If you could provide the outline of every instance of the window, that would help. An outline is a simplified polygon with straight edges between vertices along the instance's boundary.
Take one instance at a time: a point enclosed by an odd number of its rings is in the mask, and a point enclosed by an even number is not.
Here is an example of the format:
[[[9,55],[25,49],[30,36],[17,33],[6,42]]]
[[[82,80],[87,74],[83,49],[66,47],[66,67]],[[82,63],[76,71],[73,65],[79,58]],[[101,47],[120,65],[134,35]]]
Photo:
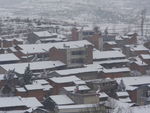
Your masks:
[[[84,63],[84,59],[80,58],[78,59],[73,59],[72,58],[71,63],[82,63],[80,64]]]
[[[86,31],[82,33],[84,36],[90,35],[94,35],[94,32],[92,31]]]
[[[82,51],[72,51],[72,53],[70,54],[75,55],[82,55],[86,52]]]

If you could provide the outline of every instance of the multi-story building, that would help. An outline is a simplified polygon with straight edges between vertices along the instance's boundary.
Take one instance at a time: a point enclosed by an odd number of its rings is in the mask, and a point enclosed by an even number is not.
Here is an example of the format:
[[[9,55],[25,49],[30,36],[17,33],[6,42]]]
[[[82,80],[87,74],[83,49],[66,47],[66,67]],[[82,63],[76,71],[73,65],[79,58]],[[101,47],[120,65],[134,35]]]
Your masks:
[[[76,41],[65,43],[60,47],[54,47],[49,50],[49,56],[50,60],[59,60],[66,64],[67,64],[68,67],[80,67],[84,65],[85,64],[92,64],[93,62],[93,55],[92,50],[93,52],[93,47],[88,41],[84,40],[85,41]]]

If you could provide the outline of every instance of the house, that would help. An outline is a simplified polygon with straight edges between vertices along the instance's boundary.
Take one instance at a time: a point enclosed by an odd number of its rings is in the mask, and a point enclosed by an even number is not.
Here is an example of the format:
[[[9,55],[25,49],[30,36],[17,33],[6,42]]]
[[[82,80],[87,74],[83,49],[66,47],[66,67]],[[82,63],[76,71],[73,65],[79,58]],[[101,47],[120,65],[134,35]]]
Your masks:
[[[45,96],[45,93],[44,93],[42,85],[38,84],[28,84],[30,85],[25,85],[25,89],[27,90],[27,97],[35,97],[40,101],[42,101]]]
[[[93,55],[92,50],[93,52],[93,47],[91,43],[85,40],[81,40],[83,41],[77,41],[63,42],[55,43],[37,44],[19,45],[15,48],[18,50],[18,53],[15,54],[20,58],[25,57],[28,59],[31,54],[35,59],[35,60],[39,58],[40,59],[46,59],[55,61],[58,60],[66,64],[67,64],[68,67],[80,67],[84,65],[85,64],[92,64],[93,62]],[[32,57],[31,61],[33,59]]]
[[[130,32],[128,33],[123,36],[120,37],[123,39],[124,45],[128,45],[129,43],[129,45],[133,44],[137,44],[137,35],[139,34],[136,33]]]
[[[47,80],[43,79],[37,79],[39,80],[35,80],[34,79],[33,84],[38,84],[42,85],[44,94],[45,94],[45,97],[47,97],[52,94],[53,90],[53,86],[51,86]]]
[[[133,46],[135,47],[131,48],[131,52],[133,52],[133,55],[137,56],[141,54],[149,54],[149,49],[148,49],[142,45],[136,45],[138,46]]]
[[[147,71],[149,66],[148,65],[148,64],[143,61],[143,60],[138,57],[134,60],[136,61],[131,62],[130,65],[130,69],[133,71],[137,71],[141,73],[142,74],[146,74],[146,70]]]
[[[91,90],[87,92],[78,91],[78,89],[74,89],[76,90],[73,92],[67,92],[67,94],[66,95],[72,99],[75,103],[80,104],[98,104],[99,102],[99,98],[96,93],[95,91]]]
[[[81,67],[85,64],[91,64],[93,63],[92,58],[93,60],[93,52],[92,54],[93,49],[92,44],[85,40],[82,41],[77,41],[67,42],[62,45],[63,46],[58,47],[56,46],[52,48],[49,50],[49,54],[50,60],[59,60],[66,64],[67,64],[68,67]]]
[[[17,38],[0,38],[0,46],[1,48],[5,48],[14,47],[12,46],[23,44],[23,39]]]
[[[117,48],[118,47],[116,42],[114,41],[108,41],[110,42],[105,42],[103,46],[103,50],[108,51],[108,50],[112,50],[113,48]]]
[[[99,50],[103,50],[103,38],[101,37],[101,33],[98,28],[99,27],[95,27],[94,29],[90,27],[84,27],[79,30],[77,28],[73,28],[72,31],[72,39],[73,41],[82,40],[87,40],[93,44],[95,48]]]
[[[0,65],[0,73],[4,74],[10,70],[15,70],[16,73],[20,74],[24,74],[25,70],[28,66],[30,66],[30,70],[34,73],[44,72],[45,71],[43,70],[48,71],[56,69],[62,68],[66,65],[65,64],[59,61],[37,61],[39,62],[24,63],[20,63],[10,64]]]
[[[20,60],[16,55],[12,53],[7,53],[9,54],[0,54],[0,64],[9,64],[18,63]]]
[[[85,81],[87,85],[91,88],[93,88],[91,89],[97,91],[100,87],[100,91],[103,92],[108,92],[106,93],[111,92],[112,95],[112,92],[116,90],[118,86],[116,80],[109,78],[102,78],[104,79],[99,79],[87,80]]]
[[[120,67],[124,67],[128,65],[129,61],[129,60],[126,59],[126,57],[122,52],[118,51],[102,51],[94,50],[93,53],[93,63],[96,64],[102,65],[104,68],[109,68]]]
[[[53,94],[59,94],[60,90],[64,87],[70,86],[74,85],[74,81],[77,81],[82,80],[75,76],[69,76],[67,77],[53,77],[48,79],[50,80],[48,80],[51,86],[52,85],[54,87],[53,92]]]
[[[0,100],[0,111],[4,111],[4,112],[16,110],[26,110],[30,108],[40,107],[44,107],[43,106],[37,99],[33,97],[29,98],[24,98],[17,96],[15,97],[1,97]]]
[[[119,51],[102,51],[94,50],[93,53],[93,60],[96,61],[100,61],[109,60],[112,59],[110,60],[121,59],[125,59],[126,57],[124,54]]]
[[[105,107],[104,106],[100,104],[101,105],[97,104],[77,104],[75,105],[69,105],[57,106],[56,111],[58,113],[74,113],[87,112],[91,111],[96,112],[101,112],[99,111],[104,110],[105,113]]]
[[[142,45],[125,45],[123,48],[123,52],[126,56],[127,54],[127,57],[133,57],[138,56],[142,54],[149,54],[149,49],[145,47]]]
[[[102,66],[100,65],[95,64],[92,64],[88,65],[83,66],[85,67],[78,68],[66,69],[60,70],[56,70],[50,73],[50,76],[57,76],[62,77],[75,75],[79,78],[83,80],[89,80],[99,78],[98,76],[98,72],[102,69]]]
[[[141,59],[141,60],[150,66],[150,54],[142,54],[139,56]]]
[[[82,85],[78,85],[80,84],[72,86],[64,87],[63,86],[63,90],[62,88],[60,92],[62,94],[67,94],[69,92],[73,92],[71,93],[75,92],[77,86],[78,88],[78,92],[82,93],[86,93],[86,92],[90,91],[90,89],[86,84]]]
[[[51,33],[47,31],[36,31],[38,32],[33,32],[30,34],[29,35],[27,41],[28,39],[29,43],[33,44],[38,42],[37,41],[41,42],[42,43],[55,42],[57,42],[58,40],[58,42],[63,40],[59,39],[57,33]]]
[[[125,85],[125,90],[127,91],[132,102],[137,103],[139,105],[149,104],[149,98],[148,100],[149,96],[150,87],[149,89],[150,82],[149,84],[150,77],[148,76],[142,76],[140,77],[127,77],[117,78],[115,79],[119,85],[121,80],[122,80],[124,85]]]
[[[103,67],[108,69],[116,67],[117,68],[124,67],[128,67],[128,66],[130,63],[128,59],[117,59],[113,60],[109,59],[111,60],[98,61],[94,61],[93,64],[97,65],[101,65]]]
[[[107,42],[111,41],[115,41],[116,37],[118,34],[119,33],[106,33],[102,34],[102,35],[104,42],[106,42],[109,41]]]
[[[123,67],[121,68],[115,68],[109,69],[103,68],[102,72],[98,74],[100,74],[103,78],[112,78],[125,77],[130,76],[130,69],[127,67]]]
[[[100,103],[102,103],[108,100],[109,96],[104,92],[100,92],[99,95],[99,99]]]
[[[46,98],[43,103],[45,108],[49,110],[49,111],[53,111],[54,112],[56,110],[57,106],[70,105],[76,104],[66,95],[64,94],[60,95],[52,95]]]
[[[116,92],[117,97],[119,101],[127,103],[131,103],[132,102],[129,96],[128,92],[124,91],[120,92]]]
[[[52,94],[52,90],[53,88],[49,83],[49,82],[43,79],[38,79],[40,80],[34,80],[32,84],[28,84],[23,87],[16,87],[15,95],[17,96],[26,97],[35,97],[39,100],[41,100],[39,101],[43,100],[44,97],[47,97]]]
[[[52,95],[48,97],[53,101],[53,103],[57,106],[66,105],[70,105],[75,104],[67,95]]]

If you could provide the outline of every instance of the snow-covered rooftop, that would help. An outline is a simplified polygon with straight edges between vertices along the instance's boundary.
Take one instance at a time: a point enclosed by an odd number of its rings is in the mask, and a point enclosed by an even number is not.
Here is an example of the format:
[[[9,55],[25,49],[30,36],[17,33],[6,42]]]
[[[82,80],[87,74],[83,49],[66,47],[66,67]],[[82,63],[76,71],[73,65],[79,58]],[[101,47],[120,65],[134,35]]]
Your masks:
[[[28,97],[26,98],[22,98],[23,103],[29,108],[42,107],[43,105],[34,97]]]
[[[149,64],[147,64],[138,57],[137,56],[135,63],[140,66],[147,66]]]
[[[25,85],[25,88],[28,90],[26,91],[39,90],[43,90],[43,86],[39,84],[28,84],[30,85]]]
[[[74,102],[66,95],[53,95],[49,97],[58,105],[63,105],[74,104]]]
[[[84,67],[80,68],[68,69],[64,70],[60,70],[54,71],[60,75],[73,75],[81,73],[95,72],[97,72],[102,69],[102,66],[98,64],[90,64],[92,65],[87,65]]]
[[[126,72],[130,72],[130,69],[128,67],[124,67],[122,68],[116,68],[108,69],[104,68],[103,71],[105,73],[113,73]]]
[[[48,84],[50,83],[46,80],[42,79],[37,79],[39,80],[34,80],[33,83],[37,83],[43,85]]]
[[[115,79],[119,84],[122,79],[123,81],[126,86],[130,86],[139,85],[148,84],[149,86],[150,82],[150,76],[143,76],[139,77],[127,77],[117,78]]]
[[[137,45],[131,48],[132,51],[149,51],[149,49],[145,47],[143,46],[145,45]]]
[[[70,76],[66,77],[57,77],[49,78],[50,80],[56,83],[67,83],[76,81],[80,80],[78,77],[74,76]]]
[[[24,106],[29,108],[42,107],[43,105],[34,97],[30,97],[24,98],[17,96],[13,97],[1,97],[0,100],[0,108],[15,107],[20,107]]]
[[[26,92],[26,89],[24,87],[20,87],[15,89],[19,92]]]
[[[118,97],[127,96],[128,98],[129,94],[126,92],[116,92],[116,93]]]
[[[101,64],[99,65],[105,64],[109,64],[122,63],[128,63],[130,61],[127,59],[117,59],[115,60],[111,60],[99,61],[94,61],[94,64]]]
[[[43,87],[43,91],[48,91],[53,88],[52,86],[48,84],[49,85],[42,85]]]
[[[110,41],[105,43],[112,45],[116,45],[117,43],[114,41]]]
[[[86,40],[82,40],[80,41],[76,41],[62,42],[53,43],[39,44],[31,44],[21,45],[17,45],[23,50],[20,50],[22,53],[27,54],[39,53],[43,53],[47,52],[53,47],[57,48],[58,49],[66,49],[66,47],[69,48],[77,48],[84,47],[86,45],[92,45],[91,43]]]
[[[12,53],[8,53],[10,54],[0,54],[0,62],[11,61],[19,61],[20,60],[17,56]]]
[[[110,97],[104,92],[100,92],[99,94],[99,98],[105,98]]]
[[[126,98],[119,98],[119,102],[120,101],[124,103],[127,103],[132,102],[130,98],[128,97]]]
[[[15,107],[26,106],[25,103],[22,102],[21,97],[0,97],[0,108],[7,107]]]
[[[125,55],[119,51],[102,51],[94,50],[93,53],[93,59],[96,60],[110,59],[113,58],[125,58]]]
[[[97,106],[97,104],[78,104],[74,105],[68,105],[58,106],[58,107],[59,110],[68,111],[69,109],[70,113],[73,109],[74,110],[77,112],[81,112],[82,109],[84,109],[84,110],[88,108],[93,108],[93,106]]]
[[[86,82],[82,80],[78,80],[73,82],[77,85],[85,85],[86,83]]]
[[[142,54],[141,56],[143,59],[150,60],[150,54]]]
[[[57,37],[57,34],[55,33],[51,33],[47,31],[40,31],[36,32],[32,32],[39,37],[50,37],[56,35]]]
[[[79,87],[79,91],[83,91],[90,90],[90,88],[86,85],[80,85]],[[63,88],[67,91],[71,91],[69,92],[75,91],[73,90],[77,87],[75,86],[68,86],[70,87],[65,87]]]
[[[23,74],[27,66],[30,64],[30,69],[33,70],[39,70],[50,69],[62,66],[65,66],[65,64],[60,61],[41,61],[37,62],[25,63],[20,63],[10,64],[0,65],[3,69],[7,70],[5,71],[14,70],[15,68],[15,72],[20,73],[18,74]]]

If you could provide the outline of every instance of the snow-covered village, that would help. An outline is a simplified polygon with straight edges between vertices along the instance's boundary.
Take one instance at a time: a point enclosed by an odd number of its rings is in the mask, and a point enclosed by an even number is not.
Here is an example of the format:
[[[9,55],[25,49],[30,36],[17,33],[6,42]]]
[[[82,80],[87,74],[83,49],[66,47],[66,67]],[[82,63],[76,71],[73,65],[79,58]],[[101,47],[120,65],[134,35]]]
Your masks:
[[[150,113],[150,13],[149,0],[125,0],[127,1],[121,0],[0,0],[0,113]]]

